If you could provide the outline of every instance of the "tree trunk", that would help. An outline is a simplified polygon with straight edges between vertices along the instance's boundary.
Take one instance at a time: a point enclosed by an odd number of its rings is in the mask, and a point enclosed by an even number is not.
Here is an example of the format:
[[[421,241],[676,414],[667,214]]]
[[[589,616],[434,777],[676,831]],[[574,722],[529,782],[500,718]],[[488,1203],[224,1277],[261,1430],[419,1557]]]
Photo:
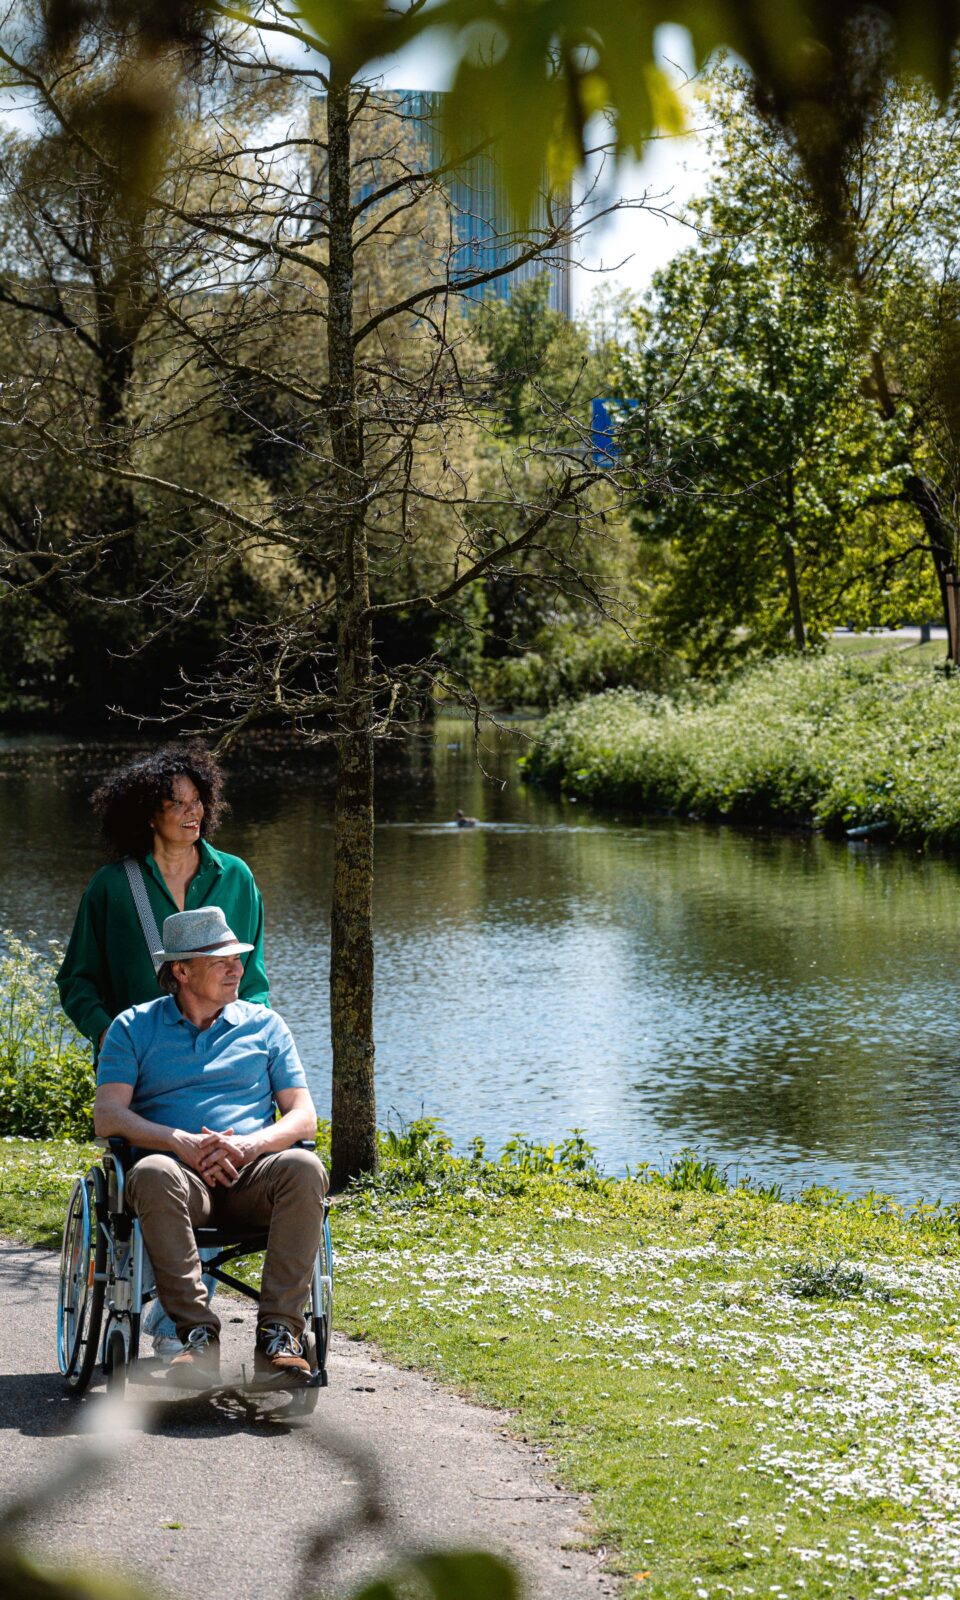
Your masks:
[[[337,773],[334,832],[334,872],[330,964],[332,1064],[332,1185],[341,1189],[352,1176],[375,1170],[377,1162],[373,1026],[373,763],[372,644],[369,614],[369,575],[364,503],[364,441],[356,396],[353,327],[354,270],[351,205],[350,86],[332,67],[327,104],[329,207],[328,355],[330,391],[330,442],[335,482],[335,519],[334,534],[338,652],[336,693]]]
[[[958,593],[957,553],[960,542],[956,525],[944,512],[941,495],[935,485],[921,473],[912,470],[904,485],[904,497],[916,510],[921,520],[937,578],[948,639],[947,658],[955,664],[960,664],[960,597]],[[874,352],[871,361],[874,391],[881,414],[889,420],[896,415],[896,405],[879,352]]]
[[[786,478],[788,525],[787,537],[784,541],[784,563],[787,580],[794,641],[797,650],[802,653],[806,647],[806,640],[796,562],[796,519],[794,477],[792,466],[787,471]]]
[[[957,530],[943,514],[939,495],[935,487],[924,476],[914,473],[905,481],[904,494],[917,511],[923,525],[937,577],[948,637],[947,657],[955,664],[960,664],[960,618],[958,614],[958,576],[955,558],[957,542]]]
[[[77,607],[70,635],[75,648],[73,670],[80,691],[70,702],[70,714],[81,719],[99,720],[117,692],[118,659],[135,646],[139,632],[137,597],[148,584],[148,548],[138,532],[139,516],[132,486],[110,475],[110,467],[131,467],[126,410],[142,330],[150,275],[143,235],[143,220],[118,210],[112,184],[102,177],[84,211],[86,247],[83,263],[91,278],[98,357],[95,442],[104,469],[91,506],[91,524],[101,538],[113,538],[100,552],[94,572],[84,582],[87,603]],[[126,235],[126,244],[118,250],[120,236]]]

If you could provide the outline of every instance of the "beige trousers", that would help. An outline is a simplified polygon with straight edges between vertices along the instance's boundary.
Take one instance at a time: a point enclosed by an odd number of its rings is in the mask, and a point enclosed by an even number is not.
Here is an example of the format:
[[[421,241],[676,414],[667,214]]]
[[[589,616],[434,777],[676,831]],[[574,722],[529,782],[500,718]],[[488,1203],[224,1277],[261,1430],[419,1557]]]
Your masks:
[[[323,1165],[312,1151],[295,1148],[261,1157],[242,1170],[235,1186],[209,1188],[199,1175],[169,1155],[157,1153],[139,1159],[127,1178],[127,1198],[141,1225],[144,1243],[153,1265],[158,1295],[183,1339],[194,1326],[205,1325],[220,1329],[219,1319],[209,1305],[202,1279],[202,1266],[192,1228],[217,1227],[232,1230],[269,1228],[268,1241],[260,1294],[259,1322],[279,1321],[299,1335],[305,1324],[304,1313],[323,1225],[323,1200],[328,1188]]]

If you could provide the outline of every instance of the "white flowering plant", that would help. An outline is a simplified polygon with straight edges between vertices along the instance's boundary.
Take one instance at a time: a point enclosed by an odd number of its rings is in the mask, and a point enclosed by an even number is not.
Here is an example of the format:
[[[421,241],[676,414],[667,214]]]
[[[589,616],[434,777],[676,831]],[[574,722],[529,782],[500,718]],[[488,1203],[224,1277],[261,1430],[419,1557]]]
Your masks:
[[[84,1139],[92,1137],[95,1078],[90,1044],[69,1023],[57,1000],[54,977],[61,953],[55,944],[39,950],[8,930],[3,933],[0,960],[0,1135],[16,1135],[41,1139],[62,1136]]]

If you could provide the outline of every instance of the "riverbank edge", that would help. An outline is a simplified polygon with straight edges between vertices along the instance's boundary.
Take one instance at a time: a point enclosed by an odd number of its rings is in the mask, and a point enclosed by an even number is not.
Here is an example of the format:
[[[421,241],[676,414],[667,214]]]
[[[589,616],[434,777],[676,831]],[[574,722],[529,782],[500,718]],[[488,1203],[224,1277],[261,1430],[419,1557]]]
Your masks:
[[[524,779],[571,800],[628,813],[630,820],[677,819],[923,846],[954,855],[960,847],[960,783],[951,754],[960,744],[960,680],[938,668],[906,665],[889,656],[875,661],[830,656],[766,661],[720,683],[690,686],[670,696],[615,690],[568,703],[544,717],[534,749],[519,765]]]
[[[619,1352],[584,1345],[582,1332],[563,1326],[563,1305],[590,1295],[627,1249],[678,1260],[694,1309],[720,1279],[741,1316],[753,1315],[742,1281],[746,1263],[759,1284],[771,1277],[770,1243],[777,1240],[776,1261],[800,1263],[813,1286],[800,1311],[821,1314],[833,1294],[860,1337],[875,1329],[884,1309],[860,1268],[836,1275],[843,1261],[950,1265],[960,1279],[960,1239],[956,1209],[920,1205],[911,1213],[878,1195],[851,1202],[825,1190],[789,1202],[749,1189],[669,1188],[665,1182],[533,1174],[508,1193],[427,1193],[422,1183],[361,1189],[339,1199],[335,1216],[336,1324],[346,1335],[371,1343],[389,1360],[427,1373],[449,1389],[511,1414],[518,1438],[547,1450],[565,1487],[591,1497],[597,1544],[607,1548],[610,1569],[625,1578],[625,1592],[689,1600],[689,1595],[748,1595],[760,1572],[728,1533],[735,1514],[767,1529],[767,1584],[809,1574],[802,1539],[814,1531],[802,1520],[790,1545],[781,1493],[769,1477],[749,1467],[771,1391],[723,1411],[698,1365],[679,1359],[664,1329],[666,1370],[620,1362]],[[95,1148],[62,1141],[0,1140],[0,1234],[55,1248],[72,1179],[97,1153]],[[941,1310],[920,1309],[911,1338],[929,1350],[929,1361],[947,1360]],[[877,1513],[832,1507],[816,1523],[819,1534],[841,1541]],[[480,1274],[484,1292],[466,1308],[457,1301],[472,1260]],[[704,1481],[705,1439],[723,1453],[723,1476]],[[493,1289],[487,1258],[510,1264],[507,1289]],[[876,1592],[869,1574],[843,1592],[864,1597]],[[797,1383],[788,1362],[777,1381]],[[691,1543],[691,1506],[697,1507],[696,1543]],[[587,1243],[593,1253],[588,1270],[580,1258]],[[687,1426],[692,1414],[714,1432]],[[829,1590],[806,1587],[806,1600]]]

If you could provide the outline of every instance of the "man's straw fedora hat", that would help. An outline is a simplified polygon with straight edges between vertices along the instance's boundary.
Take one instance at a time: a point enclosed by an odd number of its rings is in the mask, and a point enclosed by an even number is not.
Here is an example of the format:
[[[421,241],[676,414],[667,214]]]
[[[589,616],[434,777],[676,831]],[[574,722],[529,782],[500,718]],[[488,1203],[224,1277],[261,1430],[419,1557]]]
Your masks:
[[[228,925],[223,911],[220,907],[210,906],[172,914],[165,919],[162,932],[163,949],[155,953],[157,961],[166,962],[183,961],[202,956],[223,957],[250,952],[254,948],[252,944],[239,941]]]

